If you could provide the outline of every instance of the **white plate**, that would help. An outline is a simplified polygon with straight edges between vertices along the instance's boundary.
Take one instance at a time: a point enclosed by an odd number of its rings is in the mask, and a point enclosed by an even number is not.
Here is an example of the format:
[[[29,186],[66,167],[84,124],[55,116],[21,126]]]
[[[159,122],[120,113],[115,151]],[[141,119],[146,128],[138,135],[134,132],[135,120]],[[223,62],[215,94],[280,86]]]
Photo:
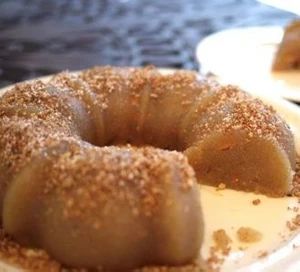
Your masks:
[[[283,271],[290,272],[300,271],[300,247],[293,248],[300,244],[300,233],[291,234],[286,225],[286,221],[294,217],[297,213],[287,208],[298,206],[298,199],[290,197],[273,199],[260,195],[229,190],[216,191],[216,189],[208,186],[201,186],[201,199],[203,208],[205,227],[205,235],[204,244],[201,251],[201,255],[205,258],[209,257],[209,249],[213,245],[212,234],[215,230],[224,229],[233,241],[231,245],[232,249],[230,253],[221,267],[221,271],[227,272],[236,271],[244,272],[275,271]],[[271,97],[260,94],[259,96],[268,104],[273,105],[278,112],[289,124],[294,132],[298,151],[300,151],[300,109],[293,104],[278,97]],[[243,244],[238,241],[236,237],[236,232],[238,228],[243,226],[251,227],[261,232],[263,237],[259,243]],[[21,271],[14,267],[6,264],[4,259],[0,264],[0,271]],[[252,204],[252,201],[258,198],[261,200],[261,204],[256,206]],[[264,251],[271,253],[264,258],[257,258]],[[170,73],[172,70],[161,69],[165,73]],[[47,81],[50,77],[43,77],[42,80]],[[0,90],[0,93],[5,92],[8,88]],[[244,250],[239,249],[240,246],[248,248]],[[285,235],[285,241],[281,237]]]
[[[300,15],[300,8],[299,1],[297,0],[261,0],[257,0],[263,3],[279,9],[281,9],[295,14]]]
[[[221,81],[238,85],[247,90],[255,90],[256,92],[267,93],[273,96],[276,95],[286,98],[290,100],[300,102],[300,71],[276,72],[271,72],[271,67],[276,49],[282,38],[283,30],[281,27],[250,27],[248,28],[239,28],[222,31],[207,37],[198,44],[196,52],[197,59],[200,64],[201,72],[207,73],[209,72],[217,76]]]

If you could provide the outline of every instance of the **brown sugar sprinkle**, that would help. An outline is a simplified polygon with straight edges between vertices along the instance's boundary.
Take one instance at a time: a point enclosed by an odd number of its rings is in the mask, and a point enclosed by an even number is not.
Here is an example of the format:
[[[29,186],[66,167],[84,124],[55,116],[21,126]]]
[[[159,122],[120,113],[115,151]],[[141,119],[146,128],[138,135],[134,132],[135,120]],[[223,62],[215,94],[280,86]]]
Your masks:
[[[115,103],[117,97],[122,102],[113,108],[115,113],[123,111],[122,105],[126,106],[130,104],[133,110],[136,114],[132,119],[136,118],[137,130],[140,132],[147,114],[152,111],[147,109],[152,109],[160,105],[168,104],[169,105],[176,103],[179,108],[173,113],[179,115],[171,117],[173,124],[168,123],[168,127],[177,129],[178,125],[178,120],[181,120],[195,102],[199,100],[200,95],[205,87],[197,83],[196,77],[194,72],[180,72],[170,75],[162,75],[153,67],[149,66],[141,69],[130,69],[128,70],[120,68],[117,69],[109,67],[96,67],[83,71],[79,76],[88,83],[95,94],[103,96],[103,100],[108,106]],[[170,96],[172,99],[170,102]]]
[[[261,200],[260,199],[256,199],[252,201],[252,204],[256,206],[260,204],[261,202]]]
[[[234,86],[217,86],[211,89],[211,96],[208,103],[205,104],[199,103],[199,108],[195,115],[196,117],[200,110],[205,117],[203,122],[196,122],[191,129],[195,132],[194,134],[199,136],[199,140],[203,139],[204,137],[212,132],[218,131],[223,132],[240,129],[246,132],[249,138],[256,137],[275,139],[284,146],[284,137],[292,137],[281,129],[286,126],[285,122],[276,114],[273,108],[265,105],[258,99],[252,97]],[[207,133],[197,133],[200,131],[204,131]],[[216,119],[221,122],[215,122]],[[286,133],[286,136],[281,134]]]
[[[0,138],[0,159],[2,166],[7,168],[7,173],[17,173],[35,154],[39,154],[40,151],[47,146],[54,144],[64,139],[68,139],[71,134],[71,130],[66,126],[62,126],[56,125],[50,122],[45,122],[44,120],[34,119],[27,119],[19,118],[12,116],[14,117],[2,117],[0,121],[0,129],[2,134]],[[63,123],[62,119],[61,123]]]
[[[50,80],[48,84],[59,88],[62,90],[67,91],[71,92],[69,93],[74,96],[81,101],[85,103],[84,104],[90,114],[98,104],[101,108],[105,108],[105,103],[101,94],[97,95],[93,92],[88,83],[81,79],[78,74],[70,73],[65,71],[53,76],[51,80]]]
[[[55,272],[62,271],[62,266],[56,261],[51,258],[45,251],[38,249],[33,249],[20,246],[19,244],[15,242],[0,229],[0,259],[4,260],[5,262],[14,266],[19,266],[25,269],[32,271],[48,271]]]
[[[106,67],[96,67],[89,69],[85,70],[79,74],[79,78],[86,82],[92,91],[98,98],[101,102],[99,105],[102,111],[106,110],[108,106],[108,98],[114,95],[119,96],[123,93],[125,94],[124,90],[128,90],[128,77],[129,73],[126,69],[122,68],[113,68],[108,66]]]
[[[71,105],[68,104],[64,98],[64,92],[55,88],[38,81],[30,83],[22,83],[18,84],[12,89],[8,91],[1,97],[0,114],[2,116],[9,116],[13,115],[18,116],[22,115],[26,117],[44,119],[42,120],[53,121],[61,119],[68,119],[72,118],[74,114],[73,109],[71,109]]]
[[[248,243],[252,243],[259,242],[262,238],[262,234],[258,231],[252,228],[248,227],[240,227],[237,231],[237,236],[240,242]]]
[[[165,188],[171,181],[168,177],[169,173],[175,171],[179,178],[179,188],[184,191],[190,189],[196,181],[192,169],[188,165],[186,158],[181,153],[160,150],[152,148],[134,148],[130,146],[122,147],[110,147],[98,148],[94,147],[80,148],[75,145],[72,150],[59,155],[50,165],[51,175],[46,178],[44,188],[44,193],[49,194],[56,193],[64,205],[64,215],[67,217],[83,217],[87,219],[95,220],[90,224],[96,226],[102,226],[98,219],[91,215],[99,206],[106,207],[106,212],[113,212],[115,208],[112,204],[112,199],[117,199],[124,202],[131,207],[133,214],[149,216],[153,214],[164,197]],[[49,171],[46,166],[44,172],[48,173]],[[80,202],[75,200],[81,198]]]

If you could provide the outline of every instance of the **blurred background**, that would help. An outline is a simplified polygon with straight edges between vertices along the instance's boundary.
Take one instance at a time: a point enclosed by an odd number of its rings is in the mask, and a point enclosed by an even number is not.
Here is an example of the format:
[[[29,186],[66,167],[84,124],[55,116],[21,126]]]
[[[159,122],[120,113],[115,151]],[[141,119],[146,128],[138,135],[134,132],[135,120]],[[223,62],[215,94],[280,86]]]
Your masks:
[[[197,63],[195,57],[195,48],[198,42],[206,36],[220,30],[237,27],[246,26],[285,25],[297,16],[291,13],[274,8],[253,0],[81,0],[0,0],[0,87],[22,80],[52,73],[65,69],[76,70],[95,65],[141,66],[151,64],[162,67],[197,69]]]

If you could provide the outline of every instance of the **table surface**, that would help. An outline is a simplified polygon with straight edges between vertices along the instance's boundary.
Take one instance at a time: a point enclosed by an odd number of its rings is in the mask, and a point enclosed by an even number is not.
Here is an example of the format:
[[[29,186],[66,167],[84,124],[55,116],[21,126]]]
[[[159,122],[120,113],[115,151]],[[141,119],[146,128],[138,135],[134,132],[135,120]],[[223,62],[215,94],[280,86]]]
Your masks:
[[[214,32],[235,27],[265,25],[284,25],[297,16],[262,4],[253,0],[84,0],[49,0],[45,1],[33,0],[1,0],[0,5],[0,87],[26,79],[53,73],[65,69],[76,70],[95,65],[139,66],[151,64],[161,67],[196,69],[197,65],[195,58],[195,46],[202,38]]]

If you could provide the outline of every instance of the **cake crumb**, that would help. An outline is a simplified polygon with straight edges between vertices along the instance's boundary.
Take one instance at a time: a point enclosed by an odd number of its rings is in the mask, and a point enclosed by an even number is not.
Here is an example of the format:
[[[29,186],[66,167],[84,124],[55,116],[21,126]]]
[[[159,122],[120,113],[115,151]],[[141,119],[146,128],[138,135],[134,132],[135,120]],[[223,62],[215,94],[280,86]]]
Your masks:
[[[249,248],[245,246],[240,246],[237,248],[241,251],[243,251],[247,249]]]
[[[237,236],[240,242],[249,243],[254,243],[260,241],[262,238],[262,234],[258,231],[252,228],[248,227],[240,227],[237,231]]]
[[[258,258],[263,258],[267,256],[268,254],[268,252],[266,251],[261,251],[260,253],[259,251]]]
[[[210,254],[208,258],[207,260],[206,258],[206,263],[210,269],[209,271],[220,271],[220,266],[224,263],[225,259],[226,258],[223,257],[228,255],[231,249],[229,245],[232,241],[224,229],[220,229],[213,232],[212,236],[214,243],[214,245],[210,247]]]
[[[226,184],[224,183],[219,183],[219,184],[216,188],[217,191],[222,190],[224,190],[226,188]]]
[[[293,207],[293,212],[298,212],[299,211],[299,207],[295,207],[297,206]]]
[[[228,255],[228,252],[229,254],[231,248],[230,247],[229,245],[232,241],[223,228],[218,230],[213,232],[213,238],[215,245],[216,252],[217,251],[221,251],[223,255]]]
[[[220,271],[220,267],[218,267],[224,263],[224,258],[217,255],[214,247],[211,247],[210,250],[210,256],[206,261],[206,263],[209,269],[209,271],[218,272]]]
[[[256,206],[260,204],[261,202],[261,200],[260,199],[256,199],[252,201],[252,204]]]
[[[286,225],[290,231],[294,231],[298,229],[300,226],[300,214],[297,214],[296,216],[289,221],[286,222]]]
[[[299,207],[296,206],[292,207],[288,206],[287,209],[288,211],[292,211],[296,213],[299,211]]]

